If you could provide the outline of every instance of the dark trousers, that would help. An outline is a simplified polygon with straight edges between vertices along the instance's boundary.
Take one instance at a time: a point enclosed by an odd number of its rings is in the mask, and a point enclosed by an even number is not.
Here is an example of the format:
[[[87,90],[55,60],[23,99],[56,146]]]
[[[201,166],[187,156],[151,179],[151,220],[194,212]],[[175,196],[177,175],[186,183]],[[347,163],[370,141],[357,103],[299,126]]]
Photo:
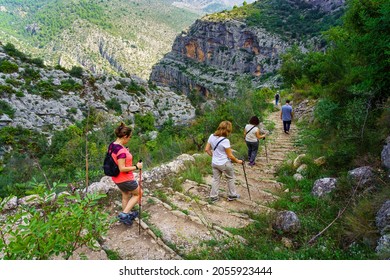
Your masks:
[[[284,129],[285,132],[289,132],[291,123],[291,119],[290,121],[283,121],[283,125]]]
[[[248,158],[250,163],[254,163],[256,158],[259,146],[259,141],[255,142],[250,142],[246,141],[246,142],[248,149]]]

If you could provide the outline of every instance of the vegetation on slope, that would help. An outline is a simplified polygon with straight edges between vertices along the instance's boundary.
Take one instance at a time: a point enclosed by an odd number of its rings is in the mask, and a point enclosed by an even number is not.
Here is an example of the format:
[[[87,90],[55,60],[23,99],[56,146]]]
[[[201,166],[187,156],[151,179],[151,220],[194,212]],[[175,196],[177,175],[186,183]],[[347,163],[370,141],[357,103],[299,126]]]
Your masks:
[[[302,41],[320,35],[322,31],[329,29],[329,27],[340,24],[340,18],[344,11],[341,9],[331,13],[322,11],[318,9],[314,9],[312,5],[304,1],[267,0],[263,0],[237,8],[237,7],[230,11],[226,11],[208,16],[207,19],[221,21],[221,20],[234,19],[245,21],[250,26],[263,27],[268,31],[279,35],[286,40],[295,39]]]
[[[292,96],[296,102],[305,98],[319,99],[314,121],[302,127],[303,132],[300,143],[307,153],[305,161],[308,165],[306,178],[298,183],[292,179],[293,171],[289,165],[282,166],[279,172],[280,179],[290,191],[272,206],[279,210],[291,210],[297,213],[302,223],[302,230],[294,236],[288,236],[293,242],[293,248],[285,248],[280,244],[284,234],[270,230],[271,220],[266,216],[255,216],[248,212],[255,221],[252,225],[237,232],[250,242],[223,250],[210,250],[186,256],[186,258],[203,259],[374,259],[379,257],[374,253],[378,234],[375,224],[375,215],[379,207],[390,194],[389,182],[381,175],[378,156],[382,147],[381,142],[390,132],[389,91],[389,39],[390,2],[385,0],[373,0],[365,1],[351,0],[344,24],[327,32],[329,47],[326,53],[314,52],[303,54],[296,48],[286,54],[281,72],[285,82],[284,96]],[[234,101],[220,102],[218,107],[203,114],[188,128],[178,128],[167,122],[156,140],[148,140],[145,136],[151,122],[150,116],[142,116],[136,123],[136,134],[129,146],[134,155],[147,159],[146,165],[170,158],[181,152],[195,151],[223,118],[233,120],[237,134],[232,135],[233,142],[243,137],[240,130],[247,119],[247,115],[263,113],[266,106],[264,100],[272,95],[272,91],[256,91],[246,86],[247,82],[243,81],[238,87],[243,91]],[[71,175],[83,170],[86,127],[99,124],[99,116],[92,114],[89,119],[57,134],[45,156],[37,154],[44,171],[49,173],[54,168],[51,180],[61,179],[71,183]],[[3,195],[19,192],[36,191],[32,177],[11,185],[19,176],[12,177],[11,171],[20,171],[21,163],[33,160],[27,153],[22,153],[21,159],[13,155],[0,174],[7,186],[2,189]],[[346,172],[351,168],[368,164],[377,168],[379,178],[383,180],[375,184],[376,188],[352,194],[350,182],[346,178]],[[96,167],[100,166],[107,143],[112,139],[113,124],[107,124],[105,128],[92,132],[88,136],[93,145],[91,155],[95,153]],[[314,180],[326,176],[335,176],[341,179],[337,190],[324,200],[316,199],[310,194]],[[349,209],[312,245],[308,241],[332,222],[348,203]],[[22,137],[23,133],[5,133],[1,130],[1,141],[16,144],[11,136]],[[312,159],[323,155],[327,156],[327,164],[321,167],[315,166]],[[36,182],[42,182],[41,172],[35,171]],[[214,241],[209,245],[220,249],[224,245]],[[82,179],[74,180],[77,184],[84,185]],[[66,170],[69,164],[73,164],[72,169]],[[203,102],[194,97],[193,102]],[[74,156],[71,161],[67,161],[70,156]],[[253,110],[247,114],[248,107]],[[378,256],[385,259],[390,256]],[[300,199],[297,204],[296,195]],[[97,179],[102,173],[97,173]]]
[[[95,71],[102,69],[109,73],[118,73],[122,70],[147,78],[146,73],[158,59],[168,52],[176,35],[194,21],[199,15],[175,7],[164,1],[146,1],[142,4],[138,1],[102,0],[79,0],[75,1],[67,0],[36,1],[20,0],[0,0],[0,40],[12,43],[25,52],[43,58],[48,64],[55,65],[60,61],[62,66],[70,67],[86,60],[95,67],[88,64],[83,66]],[[106,50],[103,44],[109,44],[112,43],[111,50]],[[130,58],[126,53],[131,53]],[[121,65],[121,70],[116,66]],[[103,38],[99,40],[94,37]]]

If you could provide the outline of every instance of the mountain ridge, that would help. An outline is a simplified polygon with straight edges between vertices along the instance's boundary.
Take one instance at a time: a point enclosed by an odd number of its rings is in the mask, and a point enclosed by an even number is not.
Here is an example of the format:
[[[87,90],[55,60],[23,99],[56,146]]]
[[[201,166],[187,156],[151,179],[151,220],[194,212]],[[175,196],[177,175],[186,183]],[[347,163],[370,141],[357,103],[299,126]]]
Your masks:
[[[337,19],[340,15],[339,6],[335,4],[334,9],[337,13],[321,11],[321,0],[308,5],[304,0],[283,1],[279,0],[265,0],[226,11],[206,16],[198,20],[186,31],[177,36],[170,52],[153,67],[150,80],[159,85],[168,86],[188,95],[193,91],[207,96],[211,93],[217,94],[221,92],[226,96],[233,96],[236,90],[235,85],[239,77],[243,75],[250,76],[255,87],[260,87],[268,75],[272,75],[281,66],[281,55],[296,43],[305,53],[309,48],[318,49],[323,47],[321,38],[319,34],[321,30],[327,28],[329,21],[333,24],[338,24],[331,19]],[[282,25],[282,16],[287,11],[291,17],[289,24]],[[334,0],[326,3],[337,3],[341,5],[342,1]],[[307,19],[307,22],[302,23],[302,19]],[[284,2],[284,6],[278,6]],[[326,15],[323,19],[321,15]]]

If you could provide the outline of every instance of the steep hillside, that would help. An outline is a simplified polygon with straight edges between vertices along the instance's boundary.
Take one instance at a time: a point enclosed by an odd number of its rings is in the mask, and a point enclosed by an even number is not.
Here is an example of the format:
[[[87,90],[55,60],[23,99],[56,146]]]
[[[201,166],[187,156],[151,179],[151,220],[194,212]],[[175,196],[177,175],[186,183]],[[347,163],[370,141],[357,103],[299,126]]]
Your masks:
[[[232,10],[210,15],[198,20],[190,27],[189,31],[177,36],[171,51],[153,68],[150,79],[160,85],[166,85],[188,94],[194,90],[207,96],[211,92],[222,92],[228,95],[234,95],[236,78],[245,75],[250,75],[257,86],[261,84],[265,77],[280,67],[280,55],[294,44],[299,44],[302,50],[309,47],[321,48],[320,32],[336,24],[343,11],[342,7],[343,1],[321,1],[309,2],[301,0],[288,1],[276,0],[265,0],[246,5]]]
[[[22,127],[52,134],[53,130],[59,130],[84,119],[89,108],[96,109],[106,118],[116,122],[124,119],[134,121],[135,114],[142,114],[151,113],[156,120],[156,125],[161,125],[170,118],[178,124],[187,122],[195,116],[195,110],[184,96],[179,96],[169,90],[155,87],[150,88],[145,81],[135,76],[126,76],[120,77],[100,75],[92,75],[84,74],[76,67],[69,72],[56,68],[45,67],[40,59],[30,59],[10,45],[0,46],[0,126],[8,124],[14,127],[21,125]]]
[[[55,65],[59,64],[63,67],[70,68],[75,65],[79,65],[96,73],[118,73],[124,71],[145,78],[149,75],[152,65],[168,51],[176,35],[182,30],[191,24],[199,15],[191,11],[180,9],[172,5],[173,1],[161,0],[156,1],[144,0],[123,1],[117,0],[79,0],[75,1],[67,0],[46,0],[30,1],[0,0],[0,40],[4,43],[10,42],[26,53],[30,53],[35,57],[42,57],[48,65]]]
[[[183,0],[179,1],[174,1],[173,4],[175,6],[193,11],[197,12],[201,14],[206,13],[212,13],[220,11],[226,9],[230,9],[235,6],[237,5],[241,5],[244,3],[242,2],[251,3],[257,1],[255,0],[244,1],[240,0]]]

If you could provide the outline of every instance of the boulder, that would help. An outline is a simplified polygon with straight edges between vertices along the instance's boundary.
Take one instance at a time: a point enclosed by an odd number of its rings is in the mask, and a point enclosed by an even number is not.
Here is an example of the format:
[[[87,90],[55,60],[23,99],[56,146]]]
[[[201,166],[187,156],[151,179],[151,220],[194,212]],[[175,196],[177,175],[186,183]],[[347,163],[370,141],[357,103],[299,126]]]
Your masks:
[[[300,181],[304,179],[304,178],[301,174],[297,173],[293,175],[293,177],[295,181]]]
[[[390,135],[386,140],[386,144],[383,148],[382,152],[381,153],[381,159],[383,167],[387,170],[389,175],[390,175]]]
[[[374,174],[372,168],[369,166],[364,166],[362,167],[356,168],[348,172],[348,176],[352,179],[354,186],[359,185],[363,187],[369,186],[374,180]]]
[[[273,227],[275,230],[279,230],[285,233],[294,233],[298,232],[301,226],[300,221],[298,217],[294,212],[290,211],[282,211],[277,214],[277,215],[275,220],[273,224]]]
[[[378,241],[378,243],[376,249],[377,254],[380,255],[381,258],[388,259],[390,258],[390,234],[386,234],[388,235],[383,235]]]
[[[326,159],[323,155],[322,157],[320,157],[314,160],[314,162],[317,166],[321,166],[325,164],[326,163]]]
[[[390,233],[390,200],[387,200],[381,207],[376,216],[376,225],[378,228],[382,236],[383,235],[387,233]]]
[[[337,180],[336,178],[321,178],[323,179],[319,179],[314,182],[314,184],[311,194],[317,197],[322,197],[329,193],[334,189],[336,188]]]
[[[294,159],[293,163],[293,167],[295,168],[299,168],[297,167],[301,166],[302,162],[302,160],[305,156],[305,154],[302,154],[300,155]]]

